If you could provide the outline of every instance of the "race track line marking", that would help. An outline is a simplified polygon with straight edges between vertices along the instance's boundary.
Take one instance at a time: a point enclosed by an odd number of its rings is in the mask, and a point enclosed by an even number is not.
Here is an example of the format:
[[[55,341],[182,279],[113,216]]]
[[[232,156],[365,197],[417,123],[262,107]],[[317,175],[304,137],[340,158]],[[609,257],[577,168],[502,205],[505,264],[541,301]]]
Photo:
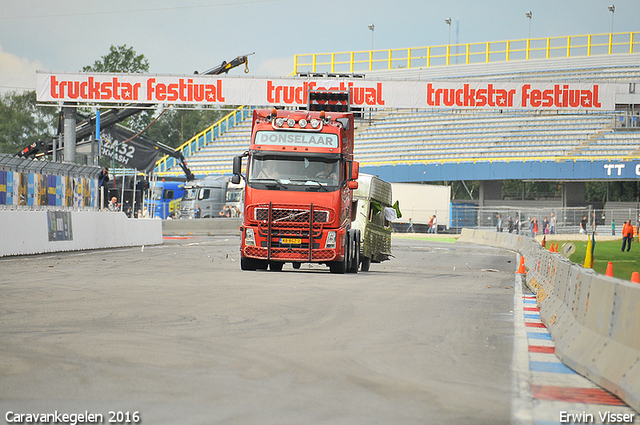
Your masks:
[[[514,390],[526,384],[527,388],[514,393],[512,412],[513,424],[553,425],[566,423],[567,414],[579,415],[584,413],[592,416],[594,420],[588,423],[601,423],[600,414],[634,414],[634,423],[640,423],[640,415],[629,407],[616,396],[599,387],[591,381],[577,373],[562,363],[555,353],[555,345],[548,330],[540,318],[535,295],[523,294],[519,279],[516,276],[514,315],[515,336],[513,368],[514,380],[521,379],[520,384],[514,384]],[[527,393],[530,398],[529,403],[514,399]],[[522,412],[529,406],[530,412]],[[518,341],[524,336],[525,343]],[[524,367],[526,372],[520,371]]]

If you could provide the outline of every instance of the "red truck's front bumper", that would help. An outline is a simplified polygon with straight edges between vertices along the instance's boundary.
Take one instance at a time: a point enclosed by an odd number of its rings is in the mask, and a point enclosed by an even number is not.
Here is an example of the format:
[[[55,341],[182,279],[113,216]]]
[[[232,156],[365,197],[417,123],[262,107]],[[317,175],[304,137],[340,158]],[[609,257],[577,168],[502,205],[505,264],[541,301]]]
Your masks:
[[[268,204],[253,206],[247,209],[242,232],[241,257],[261,260],[287,262],[320,262],[341,261],[344,257],[344,241],[345,229],[335,229],[325,227],[334,220],[334,210],[322,209],[315,209],[311,206],[290,206],[286,207]]]

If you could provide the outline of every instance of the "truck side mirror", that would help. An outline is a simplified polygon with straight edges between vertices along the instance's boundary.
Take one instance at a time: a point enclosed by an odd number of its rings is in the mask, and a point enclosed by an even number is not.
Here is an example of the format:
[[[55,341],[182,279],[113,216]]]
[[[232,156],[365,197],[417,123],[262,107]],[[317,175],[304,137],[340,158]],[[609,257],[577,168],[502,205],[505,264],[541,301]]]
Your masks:
[[[241,180],[240,175],[236,174],[235,174],[230,178],[231,183],[235,184],[239,184]]]
[[[351,190],[356,190],[358,187],[358,181],[356,180],[352,180],[348,182],[348,188]]]
[[[352,161],[351,170],[351,180],[357,180],[359,175],[359,163],[356,161]]]
[[[237,176],[239,177],[241,173],[242,163],[242,156],[235,156],[233,159],[233,171],[234,177]],[[233,182],[235,183],[239,183],[239,181],[237,182]]]

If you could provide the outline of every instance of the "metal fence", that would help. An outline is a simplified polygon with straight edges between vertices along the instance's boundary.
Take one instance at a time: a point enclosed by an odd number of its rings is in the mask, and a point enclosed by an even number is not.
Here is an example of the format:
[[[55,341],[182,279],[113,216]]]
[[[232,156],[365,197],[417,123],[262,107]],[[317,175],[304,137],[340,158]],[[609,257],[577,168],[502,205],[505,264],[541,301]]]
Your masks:
[[[100,167],[22,158],[14,156],[0,154],[0,209],[45,210],[93,210],[98,208],[97,189],[97,177],[101,170]]]
[[[598,208],[590,206],[567,208],[557,207],[543,208],[493,207],[482,207],[466,205],[456,207],[452,206],[449,232],[460,233],[462,228],[491,229],[498,231],[510,232],[532,235],[534,218],[537,222],[538,234],[576,234],[580,232],[581,222],[586,220],[586,230],[590,232],[594,230],[600,235],[612,235],[612,223],[615,230],[615,235],[620,235],[623,223],[629,219],[635,227],[640,221],[640,203],[635,204],[625,203],[617,205],[613,204]],[[555,229],[551,228],[552,217],[555,217]],[[545,218],[549,224],[546,233],[544,225]]]

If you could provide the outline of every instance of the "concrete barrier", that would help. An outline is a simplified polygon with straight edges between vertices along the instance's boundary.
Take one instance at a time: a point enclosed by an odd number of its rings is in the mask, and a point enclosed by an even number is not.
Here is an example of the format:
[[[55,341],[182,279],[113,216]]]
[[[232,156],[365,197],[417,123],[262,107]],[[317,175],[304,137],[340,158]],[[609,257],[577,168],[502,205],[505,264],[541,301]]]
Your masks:
[[[162,231],[165,236],[178,235],[240,235],[239,228],[243,220],[239,218],[204,218],[202,219],[189,219],[167,220],[162,220]]]
[[[38,211],[0,210],[0,257],[15,255],[36,254],[52,252],[162,244],[162,228],[160,220],[129,219],[124,213],[89,211]]]
[[[570,262],[559,254],[546,251],[533,239],[512,234],[495,235],[497,232],[464,229],[458,242],[472,243],[500,247],[518,252],[525,257],[526,277],[527,284],[536,294],[541,318],[549,330],[556,346],[556,354],[565,364],[621,398],[636,411],[640,411],[640,285],[601,275]]]

